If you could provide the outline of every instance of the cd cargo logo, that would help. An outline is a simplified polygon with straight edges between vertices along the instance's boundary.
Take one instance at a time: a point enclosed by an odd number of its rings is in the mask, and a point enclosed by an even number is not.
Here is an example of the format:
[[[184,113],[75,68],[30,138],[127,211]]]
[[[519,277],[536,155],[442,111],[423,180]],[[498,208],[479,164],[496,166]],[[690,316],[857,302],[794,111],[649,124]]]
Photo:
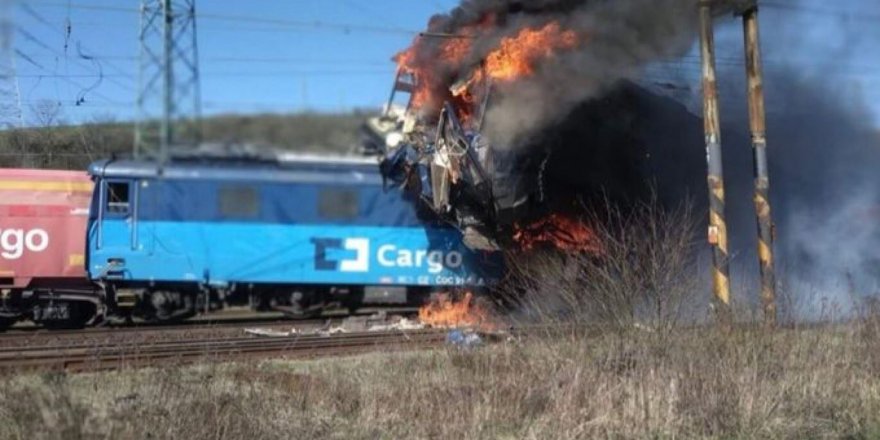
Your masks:
[[[327,271],[358,272],[369,272],[369,240],[366,238],[350,238],[346,239],[332,238],[314,238],[311,240],[315,247],[314,259],[315,269]],[[332,258],[341,253],[345,253],[347,258]],[[335,255],[327,255],[332,251]],[[352,257],[347,256],[353,253]]]
[[[314,259],[315,269],[325,271],[358,272],[368,272],[370,267],[371,244],[369,238],[320,238],[316,237],[311,240],[315,248]],[[457,269],[463,265],[463,253],[454,250],[445,252],[440,250],[411,249],[390,244],[383,244],[377,248],[374,260],[383,268],[413,268],[418,269],[427,268],[428,273],[435,274],[442,272],[444,268],[451,269]]]
[[[16,260],[22,257],[25,251],[35,252],[41,252],[47,249],[49,245],[49,235],[44,229],[33,229],[26,231],[22,229],[4,229],[0,228],[0,258],[8,260]]]

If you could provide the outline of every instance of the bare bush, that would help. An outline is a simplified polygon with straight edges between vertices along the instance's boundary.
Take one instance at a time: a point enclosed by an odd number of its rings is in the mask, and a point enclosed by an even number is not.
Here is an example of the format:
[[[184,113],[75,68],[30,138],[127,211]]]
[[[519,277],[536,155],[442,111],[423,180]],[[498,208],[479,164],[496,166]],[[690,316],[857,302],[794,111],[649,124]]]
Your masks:
[[[589,220],[602,247],[600,255],[572,255],[549,251],[508,255],[510,273],[506,289],[521,307],[525,318],[531,320],[631,327],[636,324],[667,332],[682,319],[684,307],[692,301],[697,290],[695,235],[697,224],[689,203],[670,210],[660,207],[655,199],[624,210],[609,205],[602,216],[592,216]]]

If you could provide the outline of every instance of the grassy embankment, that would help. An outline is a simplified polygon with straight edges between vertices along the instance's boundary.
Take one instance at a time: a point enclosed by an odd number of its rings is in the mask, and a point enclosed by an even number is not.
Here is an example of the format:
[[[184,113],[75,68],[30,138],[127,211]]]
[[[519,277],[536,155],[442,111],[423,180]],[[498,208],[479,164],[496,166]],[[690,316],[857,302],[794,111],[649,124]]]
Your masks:
[[[0,438],[157,438],[346,438],[593,438],[598,437],[707,438],[876,438],[880,433],[880,337],[874,324],[864,323],[843,328],[778,331],[774,333],[742,331],[726,334],[712,330],[672,332],[662,338],[637,330],[590,337],[560,334],[550,340],[528,340],[468,351],[448,350],[297,362],[265,362],[75,375],[54,374],[14,376],[0,380]]]
[[[358,145],[358,127],[370,115],[365,111],[339,114],[305,113],[285,115],[236,115],[207,117],[203,122],[203,134],[205,142],[234,143],[245,143],[286,150],[344,153]],[[97,122],[73,126],[53,122],[48,127],[0,131],[0,167],[83,169],[92,161],[107,157],[114,153],[128,154],[132,151],[133,137],[133,126],[129,123],[107,122]]]

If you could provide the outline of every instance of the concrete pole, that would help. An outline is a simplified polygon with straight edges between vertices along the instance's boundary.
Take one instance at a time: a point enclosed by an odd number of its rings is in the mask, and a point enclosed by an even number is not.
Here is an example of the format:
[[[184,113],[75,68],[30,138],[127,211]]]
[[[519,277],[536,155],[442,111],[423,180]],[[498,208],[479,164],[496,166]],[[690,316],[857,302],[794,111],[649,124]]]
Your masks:
[[[714,303],[720,324],[724,327],[729,327],[731,323],[728,239],[725,217],[725,198],[723,174],[719,107],[715,63],[714,33],[712,9],[709,1],[701,1],[699,5],[700,33],[704,124],[708,173],[707,179],[709,192],[709,242],[713,249],[713,285]]]
[[[758,251],[761,279],[761,295],[765,324],[769,327],[775,327],[777,318],[773,248],[773,227],[769,197],[769,178],[766,151],[766,122],[762,78],[757,5],[751,7],[743,13],[743,19],[750,126],[753,155],[755,184],[754,202],[756,211],[758,232]]]

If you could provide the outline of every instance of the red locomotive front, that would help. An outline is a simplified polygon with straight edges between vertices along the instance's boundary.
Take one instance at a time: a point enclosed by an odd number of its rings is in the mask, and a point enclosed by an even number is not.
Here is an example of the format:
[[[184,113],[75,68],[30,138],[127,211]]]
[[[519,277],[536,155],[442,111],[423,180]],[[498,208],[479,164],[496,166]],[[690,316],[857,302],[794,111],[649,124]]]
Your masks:
[[[88,285],[84,268],[84,243],[88,212],[93,184],[85,172],[71,171],[14,169],[0,169],[0,288],[7,294],[14,291],[50,289],[69,289]]]

